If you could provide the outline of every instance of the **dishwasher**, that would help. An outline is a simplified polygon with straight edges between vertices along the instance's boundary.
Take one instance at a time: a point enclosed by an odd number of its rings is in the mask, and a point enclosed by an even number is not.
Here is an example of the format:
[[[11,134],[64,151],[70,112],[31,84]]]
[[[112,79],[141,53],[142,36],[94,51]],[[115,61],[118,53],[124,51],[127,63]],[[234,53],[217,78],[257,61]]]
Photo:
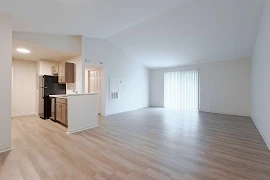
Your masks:
[[[51,115],[50,119],[55,122],[57,122],[56,117],[56,99],[57,98],[53,97],[51,99]]]

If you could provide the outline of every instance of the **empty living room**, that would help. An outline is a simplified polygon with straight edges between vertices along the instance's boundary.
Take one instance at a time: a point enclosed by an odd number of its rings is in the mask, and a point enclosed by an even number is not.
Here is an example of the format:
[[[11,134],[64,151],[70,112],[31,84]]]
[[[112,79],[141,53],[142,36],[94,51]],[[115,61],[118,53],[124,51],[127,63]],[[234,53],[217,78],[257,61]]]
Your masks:
[[[1,83],[0,98],[0,180],[270,180],[270,28],[270,0],[31,0],[1,0],[0,5],[0,79]]]

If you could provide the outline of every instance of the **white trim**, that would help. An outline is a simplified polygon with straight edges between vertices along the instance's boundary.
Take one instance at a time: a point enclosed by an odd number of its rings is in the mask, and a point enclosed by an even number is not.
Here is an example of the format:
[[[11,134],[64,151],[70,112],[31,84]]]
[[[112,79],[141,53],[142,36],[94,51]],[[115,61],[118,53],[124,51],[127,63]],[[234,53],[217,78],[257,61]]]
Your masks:
[[[270,145],[262,132],[259,128],[259,126],[255,123],[257,122],[252,119],[254,118],[251,118],[254,124],[258,130],[262,137],[269,150],[270,150]]]
[[[71,134],[78,132],[90,129],[98,127],[100,125],[94,125],[96,126],[92,126],[88,127],[75,130],[71,131],[67,130],[69,131],[66,133]]]
[[[103,117],[114,115],[123,113],[127,112],[134,111],[147,108],[152,108],[148,106],[146,106],[144,107],[138,108],[130,110],[117,112],[113,113],[105,114],[100,115],[103,116],[105,116]]]
[[[162,108],[165,109],[165,107],[164,106],[149,106],[148,108]],[[147,107],[146,108],[147,108]]]
[[[103,117],[107,116],[103,113],[99,114],[99,115]]]
[[[13,149],[10,145],[10,147],[1,148],[0,151],[0,153],[5,153],[3,152],[11,151]]]
[[[236,116],[249,117],[250,119],[250,115],[245,114],[241,114],[229,113],[224,112],[210,111],[199,110],[199,112],[211,113],[216,114],[220,114],[227,115]]]
[[[38,115],[35,113],[31,113],[27,114],[23,114],[13,115],[12,118],[19,117],[27,116]]]

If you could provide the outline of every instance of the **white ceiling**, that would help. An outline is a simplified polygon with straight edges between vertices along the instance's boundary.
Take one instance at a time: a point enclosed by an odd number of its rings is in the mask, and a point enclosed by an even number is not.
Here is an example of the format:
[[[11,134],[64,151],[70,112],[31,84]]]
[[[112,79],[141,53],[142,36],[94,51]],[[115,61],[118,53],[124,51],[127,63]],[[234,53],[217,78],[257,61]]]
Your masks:
[[[182,5],[168,12],[162,14],[107,38],[110,42],[144,63],[148,68],[156,68],[173,66],[207,62],[240,59],[251,57],[261,16],[263,1],[257,0],[202,0],[200,1],[193,1]]]
[[[260,20],[263,4],[263,0],[5,0],[5,2],[1,2],[0,12],[5,12],[13,16],[13,31],[22,31],[55,34],[78,35],[83,35],[89,37],[105,38],[113,44],[120,48],[137,60],[142,61],[147,67],[154,68],[173,66],[197,63],[226,60],[241,59],[250,57],[255,43],[256,35]]]
[[[54,49],[36,45],[37,44],[33,44],[22,41],[16,40],[13,39],[12,56],[13,59],[17,59],[26,60],[36,61],[41,59],[57,61],[61,61],[66,60],[75,55],[77,55],[73,53],[67,52]],[[19,53],[16,49],[18,48],[25,48],[30,50],[31,52],[28,54]]]
[[[4,12],[13,15],[13,31],[19,31],[34,32],[55,34],[78,35],[82,35],[90,37],[104,38],[116,33],[154,16],[180,4],[189,0],[5,0],[1,1],[0,12]]]

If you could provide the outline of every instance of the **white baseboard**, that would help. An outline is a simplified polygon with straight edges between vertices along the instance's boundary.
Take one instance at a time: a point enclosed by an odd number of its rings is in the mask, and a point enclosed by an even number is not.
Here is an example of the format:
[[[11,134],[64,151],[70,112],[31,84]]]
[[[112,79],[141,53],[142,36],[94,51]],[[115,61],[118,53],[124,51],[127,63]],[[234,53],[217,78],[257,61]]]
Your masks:
[[[14,115],[10,116],[13,118],[18,117],[27,116],[36,115],[36,113],[25,113],[27,114],[22,114]]]
[[[10,147],[1,148],[0,151],[0,153],[7,152],[7,151],[11,151],[13,149],[10,145]]]
[[[215,111],[211,111],[199,110],[199,112],[212,113],[217,114],[221,114],[228,115],[237,116],[250,117],[250,115],[248,114],[243,114],[231,113],[223,112]],[[150,108],[164,108],[166,107],[160,106],[150,106]]]
[[[253,120],[253,118],[251,118],[254,124],[258,130],[262,137],[269,150],[270,150],[270,145],[262,132],[256,122],[256,121]]]
[[[149,108],[166,108],[163,106],[149,106]]]
[[[209,111],[199,110],[199,112],[211,113],[216,114],[230,115],[235,116],[250,117],[250,115],[244,114],[231,113],[221,112],[213,111]]]
[[[82,128],[75,130],[71,131],[67,130],[69,131],[66,133],[71,134],[76,133],[82,131],[94,128],[98,127],[100,125],[96,125],[95,126],[85,127],[87,128]]]
[[[149,108],[149,106],[145,106],[147,107],[142,107],[130,110],[117,112],[105,114],[103,114],[101,115],[106,117],[107,116],[123,113],[133,111],[139,110],[140,109]]]

